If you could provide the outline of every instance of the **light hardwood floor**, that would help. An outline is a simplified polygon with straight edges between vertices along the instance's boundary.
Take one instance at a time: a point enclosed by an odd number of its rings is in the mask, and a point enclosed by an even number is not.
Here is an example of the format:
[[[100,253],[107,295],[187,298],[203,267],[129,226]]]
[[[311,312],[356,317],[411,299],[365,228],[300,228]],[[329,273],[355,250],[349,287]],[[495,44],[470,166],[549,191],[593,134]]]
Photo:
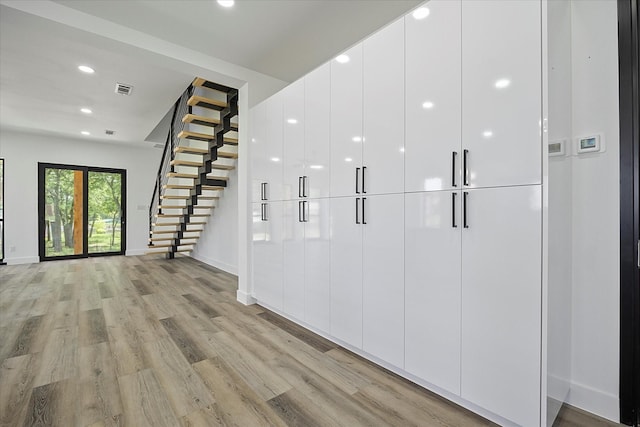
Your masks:
[[[167,260],[157,256],[138,257],[108,257],[0,267],[0,426],[207,426],[224,425],[253,426],[483,426],[491,423],[256,305],[247,307],[235,302],[237,278],[187,257]],[[561,426],[614,425],[570,409],[564,411]]]

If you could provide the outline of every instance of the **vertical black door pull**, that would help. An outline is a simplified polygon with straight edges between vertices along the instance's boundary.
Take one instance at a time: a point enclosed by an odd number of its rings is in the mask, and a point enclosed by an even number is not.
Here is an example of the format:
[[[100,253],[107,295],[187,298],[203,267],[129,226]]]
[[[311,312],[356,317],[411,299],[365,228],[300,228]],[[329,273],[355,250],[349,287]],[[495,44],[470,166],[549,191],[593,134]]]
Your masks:
[[[468,192],[464,191],[466,192],[463,192],[463,227],[465,228],[469,228],[469,226],[467,220],[467,203]]]
[[[302,209],[302,203],[304,202],[299,201],[298,204],[298,220],[299,222],[303,222],[303,214],[301,213]]]
[[[356,215],[356,224],[360,224],[359,215],[359,207],[360,197],[356,198],[356,211],[355,209]]]
[[[456,161],[457,153],[458,152],[454,151],[452,153],[452,187],[457,187],[456,180]]]
[[[362,200],[362,224],[365,225],[367,224],[365,214],[365,205],[366,197],[363,197]]]
[[[308,176],[303,176],[302,179],[302,196],[304,197],[308,197],[307,194],[307,180]]]
[[[457,228],[456,219],[456,200],[457,194],[456,192],[452,192],[452,228]]]
[[[365,194],[366,194],[365,183],[365,174],[366,166],[363,166],[362,169],[362,193]],[[363,218],[363,224],[364,222],[364,217]],[[364,216],[364,211],[363,210],[363,214]]]
[[[307,213],[309,208],[308,207],[308,203],[307,201],[303,201],[303,212],[302,219],[303,217],[303,222],[308,222],[308,217]]]
[[[467,159],[469,150],[465,149],[463,151],[463,183],[464,187],[469,185],[469,179],[468,181],[469,176],[468,171],[468,164]]]
[[[358,166],[356,169],[356,194],[360,194],[359,187],[359,179],[360,169]]]

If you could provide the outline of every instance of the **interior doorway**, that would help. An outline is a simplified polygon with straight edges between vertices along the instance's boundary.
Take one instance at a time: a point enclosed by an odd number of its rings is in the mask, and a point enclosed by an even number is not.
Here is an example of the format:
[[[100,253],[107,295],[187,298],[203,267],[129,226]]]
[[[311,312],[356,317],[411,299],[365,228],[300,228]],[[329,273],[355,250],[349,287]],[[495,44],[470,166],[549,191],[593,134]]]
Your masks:
[[[105,255],[123,255],[126,247],[126,174],[125,170],[59,164],[39,163],[39,252],[40,260],[69,259]]]

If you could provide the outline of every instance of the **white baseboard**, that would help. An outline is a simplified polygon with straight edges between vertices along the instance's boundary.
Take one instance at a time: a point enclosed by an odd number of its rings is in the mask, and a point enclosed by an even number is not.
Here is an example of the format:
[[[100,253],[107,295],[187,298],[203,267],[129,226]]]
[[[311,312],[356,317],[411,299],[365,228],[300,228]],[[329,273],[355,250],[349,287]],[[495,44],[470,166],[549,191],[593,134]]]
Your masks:
[[[238,271],[237,266],[233,265],[210,258],[197,253],[198,252],[193,252],[191,255],[193,258],[204,263],[229,273],[238,276]]]
[[[37,256],[35,257],[24,257],[6,258],[5,261],[8,265],[29,264],[34,263],[39,263],[41,259]]]
[[[146,253],[146,249],[127,249],[125,252],[125,256],[136,256],[143,255]]]
[[[237,293],[237,301],[245,305],[252,305],[256,303],[257,302],[255,298],[249,294],[245,292],[238,290]]]
[[[618,423],[620,418],[619,409],[619,397],[578,383],[572,382],[568,400],[567,403],[571,405]]]

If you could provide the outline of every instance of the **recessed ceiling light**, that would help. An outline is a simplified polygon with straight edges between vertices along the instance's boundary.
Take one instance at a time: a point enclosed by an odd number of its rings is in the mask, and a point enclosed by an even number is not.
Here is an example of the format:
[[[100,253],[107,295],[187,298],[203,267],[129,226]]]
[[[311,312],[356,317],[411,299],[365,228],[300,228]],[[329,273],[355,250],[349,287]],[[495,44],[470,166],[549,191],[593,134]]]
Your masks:
[[[434,107],[434,103],[430,101],[425,101],[422,105],[423,108],[426,109],[430,109]]]
[[[233,6],[234,4],[234,0],[217,0],[217,3],[221,6],[227,8],[229,8]]]
[[[337,62],[343,64],[349,62],[350,59],[348,55],[342,54],[335,58]]]
[[[430,15],[430,11],[428,8],[424,7],[420,7],[413,12],[412,15],[416,20],[420,20],[425,18]]]
[[[86,136],[90,135],[90,132],[86,131],[81,131],[81,134]]]
[[[297,119],[293,118],[289,118],[287,121],[287,123],[292,124],[296,124],[298,123]]]
[[[81,65],[77,67],[79,70],[85,73],[92,74],[96,71],[92,68],[88,66],[84,65]]]
[[[92,110],[88,108],[81,108],[80,112],[87,114],[91,114],[92,112]]]
[[[500,79],[495,82],[495,87],[499,89],[502,89],[507,87],[510,86],[511,81],[508,79]]]

